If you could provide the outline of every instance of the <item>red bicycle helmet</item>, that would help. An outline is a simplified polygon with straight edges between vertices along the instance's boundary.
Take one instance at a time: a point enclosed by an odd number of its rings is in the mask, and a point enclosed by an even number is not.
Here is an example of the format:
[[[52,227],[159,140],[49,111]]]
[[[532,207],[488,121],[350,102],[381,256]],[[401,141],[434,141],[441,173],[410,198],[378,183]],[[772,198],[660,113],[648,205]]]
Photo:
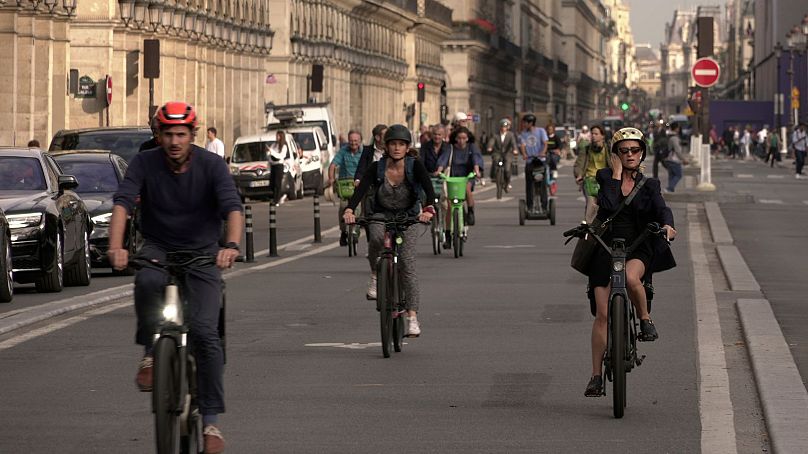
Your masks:
[[[194,130],[197,126],[197,116],[193,107],[189,104],[182,102],[168,102],[157,111],[156,117],[161,127],[181,125],[187,126]]]

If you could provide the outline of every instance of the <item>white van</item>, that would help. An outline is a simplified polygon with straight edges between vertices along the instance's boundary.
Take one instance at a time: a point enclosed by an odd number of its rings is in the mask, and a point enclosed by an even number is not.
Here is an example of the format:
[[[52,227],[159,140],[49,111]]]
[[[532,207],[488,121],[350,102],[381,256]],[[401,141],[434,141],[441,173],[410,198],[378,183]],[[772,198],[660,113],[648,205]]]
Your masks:
[[[332,159],[329,154],[328,145],[328,141],[324,132],[319,126],[301,126],[299,127],[290,127],[284,130],[288,133],[292,135],[300,151],[300,166],[302,173],[304,190],[322,194],[323,186],[327,178],[327,171]]]
[[[247,197],[255,199],[260,198],[269,198],[272,194],[272,188],[268,166],[268,149],[276,140],[276,131],[240,137],[235,142],[229,166],[231,174],[242,200]],[[288,162],[284,164],[284,179],[282,189],[290,201],[303,196],[303,182],[301,169],[299,164],[300,152],[294,139],[291,134],[286,134],[287,145],[292,155]]]
[[[275,105],[270,102],[265,105],[266,121],[266,129],[279,129],[272,126],[280,124],[284,129],[305,126],[318,126],[323,131],[327,142],[329,161],[334,157],[339,148],[336,135],[337,131],[332,110],[331,109],[329,103],[296,104],[284,105]]]

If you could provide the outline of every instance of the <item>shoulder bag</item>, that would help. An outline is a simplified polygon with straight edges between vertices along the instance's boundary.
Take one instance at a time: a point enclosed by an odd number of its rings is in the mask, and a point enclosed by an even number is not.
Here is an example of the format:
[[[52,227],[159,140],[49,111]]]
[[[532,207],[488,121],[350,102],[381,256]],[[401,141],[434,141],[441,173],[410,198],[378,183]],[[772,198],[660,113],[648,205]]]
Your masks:
[[[571,267],[583,274],[588,276],[589,266],[596,249],[599,245],[596,239],[592,236],[587,234],[584,238],[579,238],[577,242],[571,258]],[[602,222],[597,218],[593,221],[592,226],[598,236],[603,235],[611,221],[618,215],[623,208],[631,203],[638,192],[646,182],[646,177],[643,175],[630,193],[612,216]]]

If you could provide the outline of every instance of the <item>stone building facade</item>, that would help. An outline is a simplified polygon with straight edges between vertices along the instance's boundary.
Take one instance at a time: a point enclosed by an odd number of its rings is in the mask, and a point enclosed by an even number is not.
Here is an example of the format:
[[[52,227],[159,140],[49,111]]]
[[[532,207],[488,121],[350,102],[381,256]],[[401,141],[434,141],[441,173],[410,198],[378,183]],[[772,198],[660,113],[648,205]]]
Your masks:
[[[149,83],[143,76],[143,39],[160,39],[160,77],[154,80],[153,102],[157,105],[173,100],[182,100],[195,104],[201,120],[200,127],[216,126],[226,144],[242,133],[255,131],[264,124],[263,100],[254,93],[264,93],[265,59],[272,45],[267,0],[207,0],[123,1],[81,0],[72,17],[50,14],[41,4],[38,10],[6,6],[0,9],[0,50],[5,67],[13,68],[9,87],[16,87],[12,104],[0,109],[0,138],[1,143],[21,143],[36,137],[45,147],[58,129],[148,124],[149,111]],[[97,83],[95,97],[85,97],[68,91],[69,70]],[[104,81],[111,75],[113,89],[112,104],[107,108]],[[204,134],[200,134],[196,142],[204,143]]]
[[[440,116],[441,91],[446,75],[440,63],[440,44],[451,32],[451,10],[432,0],[359,1],[354,0],[270,0],[271,20],[276,31],[275,47],[268,59],[268,71],[276,77],[278,84],[267,85],[264,99],[275,104],[304,103],[308,94],[320,101],[330,101],[338,131],[346,132],[350,129],[360,129],[367,136],[375,124],[409,123],[410,128],[418,127],[422,116],[425,124],[438,123]],[[324,65],[323,93],[309,93],[309,78],[314,64]],[[407,107],[417,103],[417,82],[424,82],[426,93],[425,100],[415,117],[407,117]]]

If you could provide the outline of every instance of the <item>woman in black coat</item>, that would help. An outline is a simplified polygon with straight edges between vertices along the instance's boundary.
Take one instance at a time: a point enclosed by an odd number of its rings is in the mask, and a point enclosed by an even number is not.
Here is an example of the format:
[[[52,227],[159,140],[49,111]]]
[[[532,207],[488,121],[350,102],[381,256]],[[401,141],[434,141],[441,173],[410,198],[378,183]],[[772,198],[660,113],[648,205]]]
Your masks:
[[[628,246],[643,232],[648,223],[655,222],[663,226],[669,240],[676,236],[672,211],[666,205],[661,193],[659,180],[648,177],[630,204],[624,207],[615,215],[621,205],[641,179],[645,178],[640,171],[640,166],[646,155],[646,145],[642,133],[635,128],[622,128],[614,134],[609,158],[612,167],[599,170],[595,176],[601,188],[598,194],[599,211],[596,217],[602,221],[613,217],[603,239],[608,245],[614,237],[625,238]],[[657,236],[648,239],[628,255],[626,263],[626,287],[640,321],[639,340],[650,341],[657,339],[658,334],[649,314],[643,280],[644,275],[673,268],[676,264],[667,243]],[[590,288],[594,288],[596,315],[592,331],[592,359],[593,373],[585,393],[586,396],[595,397],[603,394],[603,382],[601,376],[601,365],[607,342],[607,318],[611,273],[611,256],[602,248],[598,248],[588,270]]]

